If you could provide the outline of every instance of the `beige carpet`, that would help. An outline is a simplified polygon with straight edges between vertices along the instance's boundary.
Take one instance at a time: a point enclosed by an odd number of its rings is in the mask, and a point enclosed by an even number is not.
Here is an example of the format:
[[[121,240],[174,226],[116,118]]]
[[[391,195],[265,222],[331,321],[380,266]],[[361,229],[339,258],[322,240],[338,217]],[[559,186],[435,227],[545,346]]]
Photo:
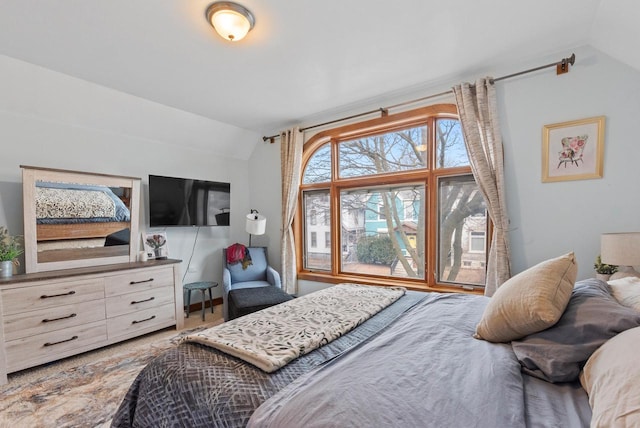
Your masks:
[[[221,308],[217,308],[215,315],[209,312],[203,324],[198,313],[192,313],[186,324],[189,328],[177,333],[174,329],[165,330],[43,366],[9,375],[9,383],[0,387],[0,427],[108,427],[113,416],[133,380],[144,366],[164,350],[176,345],[182,336],[191,332],[212,326],[220,323]]]

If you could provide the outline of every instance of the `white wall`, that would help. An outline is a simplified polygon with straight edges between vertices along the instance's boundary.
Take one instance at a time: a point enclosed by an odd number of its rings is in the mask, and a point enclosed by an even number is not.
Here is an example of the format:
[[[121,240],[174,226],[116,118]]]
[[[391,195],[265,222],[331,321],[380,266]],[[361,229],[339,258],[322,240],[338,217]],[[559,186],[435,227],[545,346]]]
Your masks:
[[[577,47],[574,51],[578,57],[569,74],[558,76],[550,69],[502,81],[496,84],[504,147],[507,196],[511,225],[512,270],[515,274],[547,258],[575,251],[579,266],[579,278],[593,277],[593,261],[599,252],[600,234],[605,232],[640,231],[640,200],[637,189],[640,179],[639,148],[635,126],[640,122],[640,72],[625,65],[590,47]],[[600,179],[551,183],[541,183],[541,150],[543,125],[600,115],[606,115],[604,178]],[[253,175],[259,174],[262,180],[252,180],[251,195],[262,195],[277,191],[272,185],[279,173],[278,158],[270,165],[263,158],[264,154],[258,145],[250,162]],[[475,73],[460,80],[472,81],[484,75],[500,76],[556,61],[569,53],[563,52],[553,56],[533,59],[527,63],[512,64],[482,73]],[[307,281],[300,281],[302,293],[314,290],[323,285]],[[393,99],[362,106],[361,111],[392,104]],[[443,88],[439,86],[430,91],[423,89],[410,99],[441,92]],[[271,210],[279,209],[280,199],[274,194]],[[449,86],[459,82],[455,79]]]
[[[141,230],[148,229],[147,196],[148,174],[153,174],[231,182],[231,227],[201,228],[191,264],[197,271],[186,275],[185,281],[210,280],[221,282],[222,248],[236,242],[245,242],[244,217],[250,206],[248,157],[261,136],[251,132],[132,96],[3,56],[0,56],[0,178],[0,225],[6,225],[13,234],[22,234],[22,192],[20,164],[142,177]],[[183,260],[183,274],[191,256],[196,228],[168,228],[169,257]],[[221,286],[214,292],[221,296]]]

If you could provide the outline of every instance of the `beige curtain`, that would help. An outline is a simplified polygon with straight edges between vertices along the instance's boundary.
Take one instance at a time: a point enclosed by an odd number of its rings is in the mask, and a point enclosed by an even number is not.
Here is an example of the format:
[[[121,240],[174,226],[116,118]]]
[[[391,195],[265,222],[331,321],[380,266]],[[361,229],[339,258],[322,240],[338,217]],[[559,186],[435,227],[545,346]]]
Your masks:
[[[493,80],[487,77],[477,80],[475,85],[464,83],[453,87],[464,136],[473,174],[487,205],[489,215],[494,225],[492,240],[488,261],[485,295],[491,296],[501,284],[510,278],[510,257],[508,229],[509,222],[507,213],[504,182],[503,149],[497,112],[495,91]]]
[[[281,154],[282,198],[282,230],[281,253],[281,277],[283,290],[291,294],[297,292],[297,282],[296,251],[292,224],[296,210],[300,183],[303,143],[302,134],[297,127],[282,132],[280,136]]]

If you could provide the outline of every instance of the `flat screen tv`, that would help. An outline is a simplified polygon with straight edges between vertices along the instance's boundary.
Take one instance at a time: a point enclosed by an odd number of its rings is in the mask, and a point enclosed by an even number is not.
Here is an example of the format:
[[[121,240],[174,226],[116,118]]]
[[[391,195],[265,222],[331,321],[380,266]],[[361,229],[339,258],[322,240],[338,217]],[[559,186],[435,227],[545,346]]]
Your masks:
[[[228,226],[230,222],[230,183],[153,175],[149,175],[149,205],[150,227],[183,226]]]

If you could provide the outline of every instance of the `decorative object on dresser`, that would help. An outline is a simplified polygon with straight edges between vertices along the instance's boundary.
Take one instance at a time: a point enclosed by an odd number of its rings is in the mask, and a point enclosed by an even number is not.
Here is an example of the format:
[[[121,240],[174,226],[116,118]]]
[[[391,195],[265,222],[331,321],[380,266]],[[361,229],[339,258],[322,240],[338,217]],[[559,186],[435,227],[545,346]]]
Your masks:
[[[27,273],[120,263],[135,262],[138,251],[139,240],[129,238],[138,236],[140,192],[140,178],[27,166],[21,166],[23,179],[25,269]]]
[[[168,243],[167,239],[166,232],[155,232],[153,233],[145,233],[143,236],[143,244],[147,255],[147,259],[166,259],[168,256]]]
[[[174,325],[181,330],[184,324],[183,297],[179,265],[180,260],[169,260],[114,264],[20,275],[0,280],[0,383],[7,383],[7,374],[94,349]]]
[[[14,266],[18,263],[17,257],[23,253],[19,237],[13,236],[10,235],[6,227],[2,226],[0,229],[0,277],[9,277],[13,275]]]
[[[617,272],[611,275],[610,280],[613,280],[630,276],[640,277],[640,273],[632,267],[640,265],[640,232],[629,232],[627,233],[605,233],[601,235],[601,262],[618,266]]]

